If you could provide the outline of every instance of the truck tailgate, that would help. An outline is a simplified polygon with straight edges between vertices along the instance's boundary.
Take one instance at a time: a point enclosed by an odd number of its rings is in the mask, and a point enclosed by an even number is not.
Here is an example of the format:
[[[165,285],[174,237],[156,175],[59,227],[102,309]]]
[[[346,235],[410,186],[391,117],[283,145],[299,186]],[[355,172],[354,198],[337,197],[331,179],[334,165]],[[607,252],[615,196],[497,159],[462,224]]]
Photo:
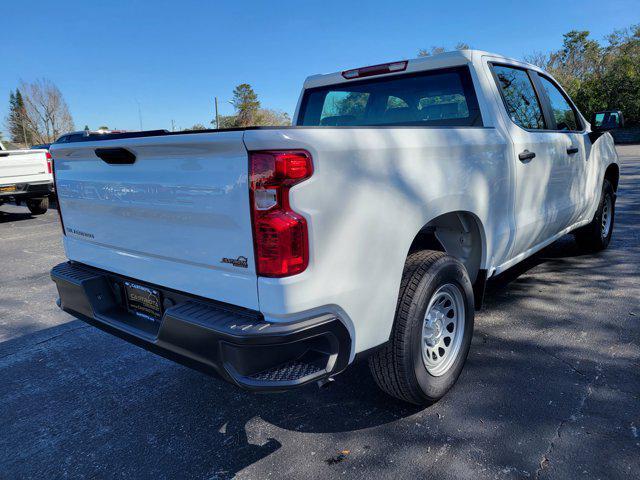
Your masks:
[[[248,162],[242,131],[232,131],[121,139],[56,145],[52,148],[60,207],[66,233],[64,241],[67,255],[70,259],[145,282],[257,310],[258,302],[248,188]],[[107,163],[96,155],[97,149],[125,149],[135,155],[135,162],[128,164]]]
[[[0,185],[7,184],[46,182],[52,180],[51,174],[48,172],[46,154],[45,150],[16,150],[12,151],[0,151]]]

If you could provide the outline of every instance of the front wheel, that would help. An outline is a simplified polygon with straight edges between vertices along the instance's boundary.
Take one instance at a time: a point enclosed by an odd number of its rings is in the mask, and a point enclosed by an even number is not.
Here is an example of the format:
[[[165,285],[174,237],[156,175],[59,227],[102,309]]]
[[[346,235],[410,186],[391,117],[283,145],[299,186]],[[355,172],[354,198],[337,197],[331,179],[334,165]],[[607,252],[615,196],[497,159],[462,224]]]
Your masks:
[[[419,251],[408,256],[405,266],[391,338],[384,348],[371,357],[369,363],[374,378],[379,387],[392,396],[411,403],[424,405],[433,403],[442,397],[453,385],[462,371],[470,347],[474,320],[474,303],[472,286],[465,267],[457,259],[437,251]]]
[[[585,249],[591,252],[597,252],[607,248],[610,242],[613,232],[615,216],[615,192],[610,182],[605,179],[603,183],[601,199],[593,219],[590,223],[574,232],[574,235],[578,244]]]
[[[44,214],[48,210],[49,204],[49,199],[45,197],[46,198],[30,199],[26,200],[26,204],[31,214],[35,215],[39,215]]]

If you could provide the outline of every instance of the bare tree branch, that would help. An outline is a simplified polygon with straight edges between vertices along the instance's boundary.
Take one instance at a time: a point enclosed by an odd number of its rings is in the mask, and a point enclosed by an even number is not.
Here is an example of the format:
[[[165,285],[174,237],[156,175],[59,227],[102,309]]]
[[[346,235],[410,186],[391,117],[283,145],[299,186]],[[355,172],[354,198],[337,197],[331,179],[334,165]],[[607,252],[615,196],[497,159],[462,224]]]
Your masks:
[[[26,113],[26,121],[27,127],[34,141],[38,143],[50,143],[54,141],[62,134],[74,130],[74,123],[66,103],[58,87],[49,80],[45,79],[39,79],[32,83],[22,82],[19,90],[23,93]]]

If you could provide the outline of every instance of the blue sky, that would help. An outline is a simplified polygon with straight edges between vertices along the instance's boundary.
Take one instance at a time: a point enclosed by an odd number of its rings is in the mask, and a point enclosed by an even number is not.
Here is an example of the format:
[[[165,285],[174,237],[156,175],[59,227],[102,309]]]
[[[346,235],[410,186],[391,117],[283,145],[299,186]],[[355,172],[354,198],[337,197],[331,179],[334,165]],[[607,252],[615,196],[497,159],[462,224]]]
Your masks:
[[[213,96],[218,95],[222,114],[233,113],[228,101],[235,85],[245,82],[252,84],[264,106],[292,113],[305,76],[417,56],[417,50],[435,45],[451,47],[461,40],[474,47],[519,58],[533,51],[544,51],[560,47],[562,34],[572,29],[587,29],[599,40],[614,29],[640,22],[639,0],[535,1],[529,6],[517,1],[357,1],[203,1],[183,0],[170,2],[157,0],[91,2],[29,0],[21,2],[3,2],[0,14],[0,131],[4,131],[9,92],[22,80],[30,81],[47,76],[62,90],[78,128],[88,124],[92,129],[104,124],[112,128],[139,129],[138,102],[141,110],[143,128],[171,128],[171,120],[182,129],[197,123],[208,124],[213,115]]]

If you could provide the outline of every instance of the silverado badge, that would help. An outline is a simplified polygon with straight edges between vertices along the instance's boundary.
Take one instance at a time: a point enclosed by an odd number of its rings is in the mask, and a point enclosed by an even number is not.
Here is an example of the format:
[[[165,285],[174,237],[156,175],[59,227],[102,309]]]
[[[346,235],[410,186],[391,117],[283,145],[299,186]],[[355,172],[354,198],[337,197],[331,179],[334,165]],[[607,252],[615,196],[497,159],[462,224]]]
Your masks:
[[[232,265],[236,267],[244,268],[248,268],[248,261],[247,257],[241,256],[240,256],[236,258],[236,259],[223,257],[221,261],[221,263],[227,263]]]

